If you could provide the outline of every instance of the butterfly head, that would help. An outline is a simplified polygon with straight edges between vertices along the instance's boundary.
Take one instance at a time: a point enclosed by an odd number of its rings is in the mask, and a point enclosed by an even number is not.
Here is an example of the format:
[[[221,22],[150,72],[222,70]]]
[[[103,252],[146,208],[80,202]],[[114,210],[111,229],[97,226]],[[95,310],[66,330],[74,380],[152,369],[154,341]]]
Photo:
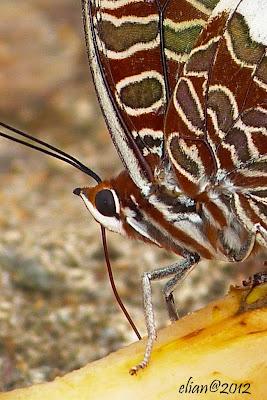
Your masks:
[[[123,226],[121,216],[121,207],[119,198],[116,192],[109,182],[102,182],[94,187],[76,188],[73,193],[80,196],[84,202],[87,208],[98,223],[99,223],[103,226],[109,230],[119,233],[123,234]]]
[[[79,195],[94,218],[98,222],[104,227],[110,230],[131,238],[135,238],[147,242],[151,242],[149,236],[145,234],[147,222],[143,218],[140,208],[142,208],[140,202],[142,197],[139,190],[130,178],[126,171],[123,171],[120,175],[109,181],[104,181],[93,187],[78,188],[74,190],[74,194]]]

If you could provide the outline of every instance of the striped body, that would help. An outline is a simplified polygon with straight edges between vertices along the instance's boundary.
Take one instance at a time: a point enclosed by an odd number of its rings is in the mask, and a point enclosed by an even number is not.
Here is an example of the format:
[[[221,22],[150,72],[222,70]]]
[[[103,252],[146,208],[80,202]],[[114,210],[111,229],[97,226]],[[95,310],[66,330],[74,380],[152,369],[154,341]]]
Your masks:
[[[183,257],[188,261],[187,270],[201,258],[234,261],[245,260],[259,245],[267,247],[267,26],[267,0],[180,0],[83,0],[84,23],[90,64],[98,96],[112,139],[126,169],[118,177],[102,183],[93,188],[82,188],[81,197],[96,220],[112,231],[162,247]],[[144,279],[143,286],[148,332],[151,343],[147,347],[144,359],[137,369],[147,365],[155,335],[149,293],[150,288]],[[166,300],[170,299],[175,280],[165,289]],[[148,281],[168,276],[163,274],[147,274]],[[176,267],[174,279],[179,275]]]

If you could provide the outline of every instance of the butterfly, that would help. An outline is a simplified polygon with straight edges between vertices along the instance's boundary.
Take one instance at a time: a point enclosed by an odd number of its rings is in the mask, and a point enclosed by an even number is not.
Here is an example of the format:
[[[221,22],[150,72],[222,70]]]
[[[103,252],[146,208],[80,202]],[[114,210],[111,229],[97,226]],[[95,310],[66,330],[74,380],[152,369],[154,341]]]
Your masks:
[[[178,318],[173,296],[176,285],[202,260],[223,260],[235,263],[244,260],[260,247],[267,247],[267,155],[267,59],[266,55],[267,35],[267,6],[263,0],[82,0],[85,35],[90,65],[98,98],[112,139],[125,168],[117,177],[103,181],[92,171],[73,157],[37,139],[32,147],[40,151],[39,144],[46,147],[45,153],[61,159],[93,177],[98,183],[95,187],[75,188],[74,193],[81,197],[89,211],[101,226],[130,238],[168,250],[180,257],[174,264],[145,272],[142,277],[144,308],[148,337],[143,360],[129,371],[134,374],[148,365],[157,335],[152,302],[152,281],[167,279],[163,290],[169,316],[172,321]],[[15,129],[10,129],[27,139],[32,138]],[[1,132],[1,136],[16,140]],[[26,144],[22,139],[15,139],[20,143]],[[2,123],[2,127],[11,128]]]
[[[143,0],[83,0],[82,4],[88,56],[98,98],[112,139],[125,168],[117,177],[104,181],[93,187],[78,188],[73,192],[80,196],[93,217],[104,227],[127,237],[163,248],[183,257],[170,266],[154,269],[142,275],[144,310],[148,336],[144,358],[129,371],[133,374],[148,365],[157,335],[153,311],[151,285],[154,280],[168,279],[163,291],[171,321],[178,319],[173,296],[174,287],[203,259],[242,262],[260,246],[267,247],[267,59],[266,55],[267,35],[267,6],[265,0]]]

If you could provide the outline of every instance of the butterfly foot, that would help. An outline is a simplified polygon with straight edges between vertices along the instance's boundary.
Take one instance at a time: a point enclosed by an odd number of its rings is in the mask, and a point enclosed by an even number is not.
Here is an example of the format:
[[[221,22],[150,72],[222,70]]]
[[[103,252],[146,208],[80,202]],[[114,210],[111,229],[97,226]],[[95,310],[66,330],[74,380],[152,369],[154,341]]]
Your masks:
[[[148,366],[151,356],[153,346],[154,342],[156,339],[156,332],[154,332],[153,335],[149,336],[148,339],[143,359],[140,363],[130,369],[129,373],[131,374],[129,375],[136,375],[139,370],[144,369]]]
[[[173,294],[172,293],[168,295],[165,295],[165,299],[169,316],[169,318],[172,323],[178,320],[179,318],[179,317],[176,310]]]
[[[137,375],[137,372],[142,369],[146,368],[148,364],[148,361],[143,360],[142,362],[133,367],[129,370],[130,375]]]

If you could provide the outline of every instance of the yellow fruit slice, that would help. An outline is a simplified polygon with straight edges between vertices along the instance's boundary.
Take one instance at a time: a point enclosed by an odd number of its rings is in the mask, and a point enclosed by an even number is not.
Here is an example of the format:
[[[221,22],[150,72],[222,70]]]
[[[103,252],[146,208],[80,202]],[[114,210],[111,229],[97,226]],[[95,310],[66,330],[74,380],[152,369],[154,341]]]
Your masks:
[[[145,342],[141,341],[66,375],[51,382],[0,394],[0,400],[98,400],[102,399],[115,400],[125,399],[166,400],[186,399],[191,400],[213,400],[227,398],[232,399],[264,400],[267,394],[267,283],[251,288],[232,288],[227,296],[159,331],[158,337],[149,366],[135,376],[129,375],[129,369],[142,359]]]

